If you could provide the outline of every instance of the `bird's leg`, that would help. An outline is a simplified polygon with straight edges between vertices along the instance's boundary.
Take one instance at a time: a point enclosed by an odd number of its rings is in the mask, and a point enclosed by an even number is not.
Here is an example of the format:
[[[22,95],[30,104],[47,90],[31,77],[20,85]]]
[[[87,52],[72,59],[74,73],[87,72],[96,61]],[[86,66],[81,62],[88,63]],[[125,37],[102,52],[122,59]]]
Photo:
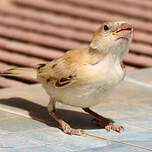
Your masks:
[[[90,109],[88,108],[83,108],[84,111],[94,116],[96,119],[94,119],[97,125],[101,127],[106,129],[108,131],[113,130],[117,132],[122,132],[120,131],[124,130],[123,126],[117,126],[113,124],[112,120],[106,118],[96,113]]]
[[[56,104],[55,99],[52,99],[51,97],[50,103],[48,105],[48,111],[51,116],[58,122],[59,126],[59,128],[63,130],[64,133],[72,135],[82,135],[86,133],[82,130],[80,129],[74,129],[70,127],[70,125],[60,118],[56,113],[55,102]]]

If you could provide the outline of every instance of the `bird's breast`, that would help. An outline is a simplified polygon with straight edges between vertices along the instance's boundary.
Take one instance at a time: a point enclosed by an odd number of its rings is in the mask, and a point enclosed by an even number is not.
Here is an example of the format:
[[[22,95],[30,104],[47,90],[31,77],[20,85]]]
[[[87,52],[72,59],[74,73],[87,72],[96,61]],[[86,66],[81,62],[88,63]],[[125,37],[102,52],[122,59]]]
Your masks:
[[[55,88],[52,86],[45,84],[44,87],[48,94],[53,97],[58,101],[64,104],[65,104],[78,107],[82,107],[82,108],[94,106],[102,102],[105,102],[105,98],[114,87],[122,80],[124,76],[124,72],[121,67],[120,64],[111,65],[106,63],[104,64],[103,62],[102,66],[100,65],[96,65],[96,67],[88,67],[88,71],[89,69],[91,73],[92,74],[87,77],[86,75],[85,78],[81,81],[79,81],[65,88]]]

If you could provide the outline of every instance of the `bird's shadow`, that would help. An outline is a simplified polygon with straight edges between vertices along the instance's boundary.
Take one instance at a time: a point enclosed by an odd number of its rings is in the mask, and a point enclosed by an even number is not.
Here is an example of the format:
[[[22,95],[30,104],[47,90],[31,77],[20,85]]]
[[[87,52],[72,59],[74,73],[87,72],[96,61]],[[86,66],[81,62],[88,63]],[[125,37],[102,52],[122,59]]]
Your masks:
[[[34,103],[32,101],[21,98],[15,97],[14,98],[4,99],[0,99],[0,104],[5,105],[23,110],[28,112],[29,116],[33,119],[39,121],[48,125],[49,126],[54,127],[58,127],[58,125],[56,121],[50,116],[47,110],[47,107]],[[58,115],[60,115],[66,122],[70,124],[70,126],[76,129],[101,129],[101,127],[99,127],[92,123],[91,121],[94,117],[89,114],[76,111],[67,110],[63,109],[58,109],[57,111]]]

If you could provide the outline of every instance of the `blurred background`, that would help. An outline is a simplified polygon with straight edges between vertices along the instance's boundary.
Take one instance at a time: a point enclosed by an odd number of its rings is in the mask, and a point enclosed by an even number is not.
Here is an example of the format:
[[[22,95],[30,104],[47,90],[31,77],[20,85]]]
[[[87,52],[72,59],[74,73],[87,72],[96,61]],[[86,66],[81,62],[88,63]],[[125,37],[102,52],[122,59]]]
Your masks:
[[[127,21],[133,25],[135,30],[133,43],[132,43],[129,55],[125,58],[124,62],[127,70],[138,70],[152,66],[152,0],[146,0],[142,1],[140,0],[0,0],[0,72],[17,66],[30,67],[37,67],[37,64],[46,63],[57,57],[61,56],[65,52],[70,49],[87,47],[92,37],[93,32],[105,21],[116,20],[123,20]],[[0,77],[0,88],[16,86],[22,86],[30,84],[37,83],[35,80],[24,78]]]

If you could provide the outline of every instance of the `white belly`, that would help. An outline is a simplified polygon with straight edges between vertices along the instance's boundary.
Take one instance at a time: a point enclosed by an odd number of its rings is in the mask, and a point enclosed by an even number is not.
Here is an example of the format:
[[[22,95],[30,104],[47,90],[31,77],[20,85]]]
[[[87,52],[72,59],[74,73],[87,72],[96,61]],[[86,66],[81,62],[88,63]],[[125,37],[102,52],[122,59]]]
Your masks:
[[[65,89],[56,89],[50,86],[46,85],[44,85],[45,90],[46,90],[49,95],[57,100],[57,101],[62,103],[65,104],[78,107],[90,107],[98,104],[103,101],[104,97],[107,93],[107,90],[105,90],[101,87],[102,88],[98,87],[92,88],[92,86],[84,86],[73,88],[69,87]]]
[[[122,75],[121,77],[117,77],[117,79],[114,79],[114,76],[110,75],[108,75],[112,78],[107,78],[101,82],[96,84],[84,85],[73,85],[69,86],[66,88],[54,88],[54,87],[47,84],[44,84],[43,86],[48,94],[59,102],[69,105],[83,108],[87,107],[91,107],[101,103],[101,102],[105,102],[105,98],[118,83],[122,80]]]
[[[50,97],[52,97],[56,99],[56,101],[69,105],[83,108],[87,107],[91,107],[96,105],[102,102],[105,102],[105,98],[116,85],[122,80],[124,76],[124,72],[121,67],[121,66],[116,63],[111,65],[111,61],[109,66],[106,61],[105,64],[103,61],[102,65],[97,65],[97,67],[92,67],[95,68],[100,72],[96,72],[96,73],[95,77],[97,77],[97,79],[90,80],[90,83],[83,85],[85,84],[73,84],[65,88],[56,88],[45,83],[43,83],[43,86]],[[101,67],[106,67],[104,68],[99,68]]]

